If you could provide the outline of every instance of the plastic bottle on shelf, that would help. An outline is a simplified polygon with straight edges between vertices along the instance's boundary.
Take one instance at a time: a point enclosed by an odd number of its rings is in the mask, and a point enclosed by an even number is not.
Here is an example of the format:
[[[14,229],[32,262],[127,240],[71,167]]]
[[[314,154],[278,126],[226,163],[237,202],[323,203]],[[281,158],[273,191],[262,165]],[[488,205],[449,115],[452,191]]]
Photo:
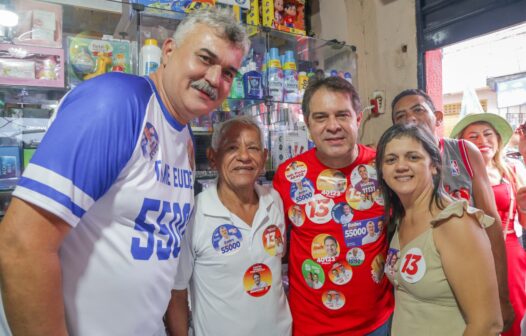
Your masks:
[[[298,76],[295,59],[294,58],[294,51],[288,50],[285,54],[283,68],[284,97],[284,101],[290,103],[295,103],[299,101],[298,86]]]
[[[160,47],[159,49],[157,40],[152,38],[146,39],[144,44],[140,51],[140,67],[139,72],[141,76],[148,75],[156,71],[160,64],[161,56],[162,53]]]
[[[281,66],[280,58],[279,53],[277,48],[271,48],[267,67],[268,77],[268,93],[273,101],[280,102],[283,100],[283,74]]]
[[[245,98],[250,99],[263,99],[262,77],[261,73],[256,70],[256,66],[255,62],[249,62],[248,70],[243,76],[244,88]]]
[[[245,97],[244,88],[244,84],[243,75],[246,71],[245,72],[245,67],[241,67],[241,68],[233,79],[231,88],[229,96],[229,98],[236,99],[241,99]]]
[[[299,94],[298,101],[300,101],[301,100],[308,85],[309,78],[306,71],[300,71],[298,74],[298,96]]]

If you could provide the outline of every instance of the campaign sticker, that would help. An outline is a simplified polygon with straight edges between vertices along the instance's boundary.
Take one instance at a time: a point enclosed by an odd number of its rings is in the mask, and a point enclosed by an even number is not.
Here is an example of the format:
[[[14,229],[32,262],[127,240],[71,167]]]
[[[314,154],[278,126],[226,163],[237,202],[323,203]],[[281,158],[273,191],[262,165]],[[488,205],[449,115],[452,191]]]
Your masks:
[[[330,290],[325,292],[322,294],[322,301],[325,307],[332,310],[337,310],[343,307],[345,303],[345,296],[341,292],[334,290]]]
[[[324,264],[329,264],[335,262],[340,253],[340,247],[338,242],[334,236],[327,234],[318,234],[313,240],[311,246],[311,254],[313,258],[319,263]]]
[[[331,198],[327,198],[320,194],[315,194],[313,198],[308,201],[305,206],[306,216],[314,223],[318,224],[322,224],[326,223],[330,221],[332,217],[331,212],[334,206],[334,202]]]
[[[347,247],[354,247],[361,246],[375,242],[376,242],[381,235],[384,228],[384,220],[383,215],[379,217],[373,218],[357,221],[353,221],[347,224],[342,224],[343,234],[345,242]]]
[[[337,285],[342,285],[346,284],[351,280],[352,276],[352,269],[348,264],[340,262],[335,262],[332,266],[329,272],[329,277],[332,282]]]
[[[364,251],[360,248],[356,247],[349,249],[346,255],[346,260],[349,265],[354,266],[359,266],[363,263],[365,259],[365,255]]]
[[[301,181],[292,183],[290,187],[290,196],[294,203],[299,204],[304,204],[308,202],[313,198],[314,194],[314,188],[312,182],[307,178],[303,178]]]
[[[351,174],[351,180],[353,188],[362,194],[371,194],[371,195],[379,189],[379,184],[377,178],[377,174],[376,169],[369,165],[361,164],[354,168]]]
[[[374,198],[372,194],[363,194],[355,189],[351,187],[347,189],[345,194],[347,203],[355,210],[365,210],[369,209],[373,206],[374,202]]]
[[[159,144],[159,137],[157,132],[155,128],[151,123],[147,122],[144,127],[143,132],[140,143],[143,155],[145,157],[151,160],[156,154],[158,150]]]
[[[282,233],[276,225],[271,225],[265,229],[262,236],[263,244],[265,250],[269,255],[274,256],[282,257],[285,253],[285,245],[283,239]]]
[[[212,237],[212,244],[215,250],[219,252],[223,255],[231,255],[239,252],[241,245],[242,239],[242,235],[239,229],[233,225],[229,224],[224,224],[217,227],[214,231]]]
[[[340,224],[348,224],[352,221],[354,214],[350,205],[344,202],[343,202],[336,204],[333,208],[331,214],[334,221]]]
[[[415,247],[408,250],[402,258],[400,265],[400,272],[401,276],[406,282],[411,283],[415,283],[422,279],[425,274],[426,270],[426,264],[421,250]]]
[[[244,288],[246,292],[250,295],[255,297],[259,297],[264,295],[270,290],[272,282],[272,274],[270,269],[267,265],[260,263],[251,266],[245,273],[243,279]]]
[[[317,188],[321,193],[323,195],[330,198],[338,197],[344,193],[347,187],[347,179],[345,175],[341,171],[334,169],[326,169],[320,173],[317,178],[316,185]]]
[[[375,283],[380,283],[383,278],[384,274],[385,258],[383,254],[379,254],[377,255],[376,255],[371,264],[371,272],[372,278]]]
[[[290,220],[294,225],[298,227],[302,226],[305,220],[305,215],[300,205],[294,205],[288,208],[288,216]]]
[[[396,265],[399,259],[399,250],[394,248],[389,248],[387,255],[384,271],[386,275],[392,279],[398,267],[397,265]]]
[[[309,259],[308,259],[303,262],[302,267],[302,274],[307,284],[310,288],[316,289],[320,289],[323,285],[325,281],[325,277],[324,272],[321,266],[314,261]]]
[[[288,181],[293,182],[299,182],[306,176],[307,172],[307,166],[304,162],[300,161],[292,161],[286,168],[285,172],[285,176]]]

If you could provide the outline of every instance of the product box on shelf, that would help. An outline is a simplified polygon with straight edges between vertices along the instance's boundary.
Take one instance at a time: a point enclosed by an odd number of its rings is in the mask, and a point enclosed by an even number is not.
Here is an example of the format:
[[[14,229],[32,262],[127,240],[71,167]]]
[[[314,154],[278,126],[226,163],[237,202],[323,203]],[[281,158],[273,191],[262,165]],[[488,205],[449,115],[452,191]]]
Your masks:
[[[62,48],[62,7],[56,4],[52,4],[40,1],[26,0],[16,0],[13,2],[16,13],[19,15],[19,23],[15,28],[15,36],[13,40],[14,44],[41,46],[55,48]]]
[[[64,51],[60,49],[32,46],[25,46],[9,44],[0,44],[0,84],[45,87],[64,87]]]
[[[195,10],[212,6],[221,5],[226,5],[231,6],[239,21],[241,18],[241,9],[250,9],[250,0],[174,0],[131,0],[131,3],[137,3],[145,6],[145,12],[149,14],[178,19],[182,19],[187,14]]]
[[[12,189],[16,184],[21,173],[20,154],[20,147],[15,139],[8,138],[2,137],[0,140],[0,190]]]
[[[119,72],[132,73],[130,53],[130,42],[125,40],[113,40],[97,39],[75,36],[67,38],[67,71],[68,85],[73,87],[86,80],[108,72]]]
[[[261,0],[262,25],[268,27],[287,32],[300,35],[306,35],[305,26],[305,10],[306,0]]]

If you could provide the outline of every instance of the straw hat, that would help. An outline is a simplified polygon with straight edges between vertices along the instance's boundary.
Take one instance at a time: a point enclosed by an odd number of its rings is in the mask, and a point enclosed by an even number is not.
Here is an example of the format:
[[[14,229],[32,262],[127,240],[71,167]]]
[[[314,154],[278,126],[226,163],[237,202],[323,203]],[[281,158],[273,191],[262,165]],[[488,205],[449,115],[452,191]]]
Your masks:
[[[496,114],[492,113],[478,113],[474,114],[467,114],[456,124],[451,132],[450,137],[455,138],[459,138],[464,129],[470,125],[476,122],[485,122],[491,125],[501,137],[501,147],[503,147],[507,144],[513,133],[513,130],[509,123],[503,118]]]

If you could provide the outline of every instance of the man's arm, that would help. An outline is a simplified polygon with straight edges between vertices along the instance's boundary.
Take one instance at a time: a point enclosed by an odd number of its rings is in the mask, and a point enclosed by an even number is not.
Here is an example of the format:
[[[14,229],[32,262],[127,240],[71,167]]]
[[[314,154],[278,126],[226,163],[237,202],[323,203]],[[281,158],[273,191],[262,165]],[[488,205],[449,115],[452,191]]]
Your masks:
[[[494,195],[487,175],[484,162],[482,156],[476,147],[471,143],[467,141],[465,142],[471,166],[474,173],[472,180],[472,190],[475,207],[481,209],[488,215],[495,219],[495,223],[486,229],[490,242],[496,271],[501,309],[503,317],[504,331],[510,328],[514,319],[514,312],[509,299],[506,252],[502,229],[502,223],[499,215],[497,211]]]
[[[187,336],[189,327],[189,317],[188,294],[187,289],[181,290],[177,290],[173,289],[172,292],[171,297],[166,314],[166,321],[165,321],[169,336]]]
[[[52,214],[26,202],[14,197],[4,219],[0,224],[0,283],[5,312],[13,335],[67,335],[62,289],[61,268],[58,250],[64,238],[71,228],[68,224]]]

